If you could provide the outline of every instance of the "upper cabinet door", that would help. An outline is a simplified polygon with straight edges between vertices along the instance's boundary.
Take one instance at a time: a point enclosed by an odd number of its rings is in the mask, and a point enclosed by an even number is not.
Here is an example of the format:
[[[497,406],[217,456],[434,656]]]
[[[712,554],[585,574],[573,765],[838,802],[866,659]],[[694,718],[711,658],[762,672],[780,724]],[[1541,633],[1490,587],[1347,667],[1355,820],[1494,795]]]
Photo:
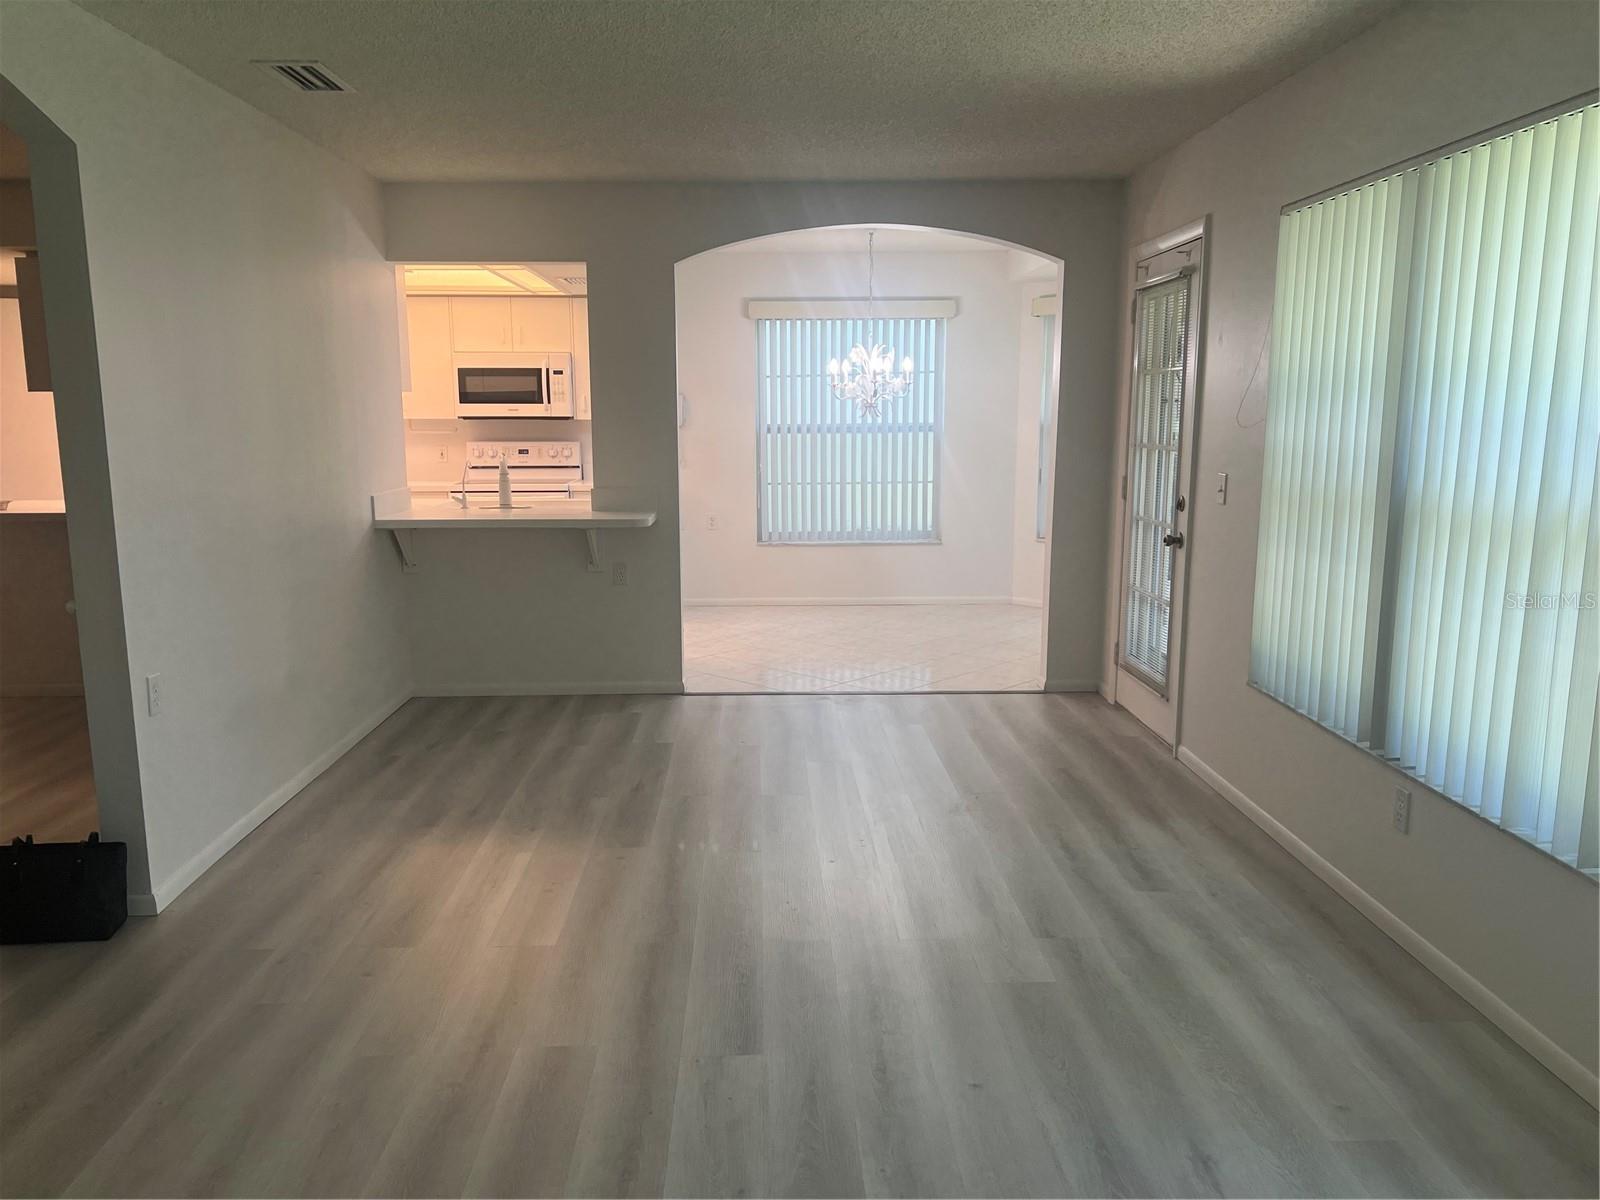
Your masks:
[[[469,352],[484,352],[507,351],[512,349],[511,324],[511,299],[506,297],[474,297],[454,297],[449,299],[453,346],[456,351]]]
[[[571,302],[573,328],[572,351],[574,358],[574,415],[576,419],[591,420],[590,363],[588,308],[587,297],[574,297]]]
[[[519,297],[510,299],[513,330],[512,349],[521,350],[572,353],[573,348],[572,301],[565,297]]]
[[[403,394],[403,411],[406,419],[448,420],[456,417],[457,388],[452,358],[450,301],[445,297],[414,296],[406,298],[406,309],[412,388]]]

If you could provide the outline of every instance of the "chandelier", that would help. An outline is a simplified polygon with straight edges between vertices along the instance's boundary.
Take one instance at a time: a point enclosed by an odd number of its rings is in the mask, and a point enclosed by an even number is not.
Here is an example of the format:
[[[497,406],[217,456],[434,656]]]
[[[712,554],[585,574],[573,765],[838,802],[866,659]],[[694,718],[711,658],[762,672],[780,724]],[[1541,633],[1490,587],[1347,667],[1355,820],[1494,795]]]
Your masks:
[[[879,416],[886,401],[904,397],[910,389],[914,364],[910,357],[902,358],[896,373],[894,349],[875,342],[869,347],[863,344],[855,345],[844,360],[830,359],[827,369],[833,394],[837,399],[852,401],[863,416]],[[875,280],[874,231],[868,231],[869,278],[868,295],[868,330],[872,324]]]

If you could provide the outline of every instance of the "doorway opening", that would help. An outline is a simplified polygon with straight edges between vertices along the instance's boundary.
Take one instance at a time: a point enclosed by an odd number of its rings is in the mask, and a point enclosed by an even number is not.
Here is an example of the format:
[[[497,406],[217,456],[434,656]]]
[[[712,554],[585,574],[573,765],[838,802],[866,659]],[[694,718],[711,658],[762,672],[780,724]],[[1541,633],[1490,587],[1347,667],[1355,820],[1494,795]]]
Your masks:
[[[80,840],[100,828],[76,624],[66,514],[27,144],[13,128],[0,124],[0,565],[0,759],[0,842],[31,834],[38,842]]]
[[[17,354],[0,347],[6,379],[0,412],[0,519],[0,642],[0,702],[64,709],[65,716],[0,728],[0,787],[35,781],[28,795],[0,796],[3,835],[77,840],[96,828],[107,841],[126,843],[129,912],[149,915],[158,908],[151,886],[125,615],[111,491],[108,442],[76,143],[6,78],[0,76],[0,103],[5,114],[0,174],[0,242],[11,271],[0,297],[15,302]]]
[[[397,300],[401,316],[402,404],[408,489],[413,497],[450,500],[467,508],[499,508],[499,467],[506,466],[506,506],[520,508],[590,497],[594,481],[586,263],[566,262],[406,263],[396,265]]]
[[[1058,389],[1060,260],[990,239],[938,229],[883,225],[815,228],[773,235],[707,251],[677,264],[676,292],[685,691],[693,693],[1037,691],[1043,688],[1046,587]]]

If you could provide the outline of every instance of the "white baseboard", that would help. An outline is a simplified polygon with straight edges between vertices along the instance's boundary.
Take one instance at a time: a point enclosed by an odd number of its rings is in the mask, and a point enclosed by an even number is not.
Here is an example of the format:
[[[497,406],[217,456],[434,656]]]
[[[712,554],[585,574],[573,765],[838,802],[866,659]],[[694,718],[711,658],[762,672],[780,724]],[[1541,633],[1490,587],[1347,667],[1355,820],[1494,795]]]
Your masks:
[[[81,682],[75,683],[12,683],[0,685],[0,698],[80,697],[84,695],[84,689]]]
[[[1074,693],[1097,692],[1100,687],[1100,681],[1096,679],[1047,679],[1042,690],[1047,693]]]
[[[1180,746],[1176,755],[1181,762],[1252,821],[1502,1031],[1594,1107],[1600,1107],[1600,1079],[1470,973],[1412,928],[1187,748]]]
[[[524,696],[559,695],[629,695],[682,694],[684,685],[680,679],[672,681],[626,681],[610,683],[582,682],[546,682],[542,681],[507,683],[501,682],[460,684],[419,685],[414,694],[419,697]]]
[[[1010,604],[1016,602],[1008,595],[969,595],[965,596],[921,596],[809,597],[710,598],[686,599],[682,602],[684,607],[824,606],[941,605]]]
[[[1009,602],[1014,605],[1033,608],[1043,608],[1043,603],[1042,599],[1036,598],[1031,598],[1014,595],[1010,597]]]
[[[244,838],[382,723],[412,697],[409,692],[387,700],[338,740],[185,863],[154,887],[151,894],[129,894],[129,912],[136,915],[153,915],[165,909],[173,900]]]

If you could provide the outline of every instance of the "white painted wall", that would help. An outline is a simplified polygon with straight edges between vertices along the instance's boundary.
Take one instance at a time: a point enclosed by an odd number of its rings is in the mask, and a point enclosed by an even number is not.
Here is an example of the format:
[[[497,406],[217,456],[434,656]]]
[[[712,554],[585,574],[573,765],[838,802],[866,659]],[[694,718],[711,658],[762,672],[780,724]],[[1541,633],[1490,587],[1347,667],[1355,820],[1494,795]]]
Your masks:
[[[388,252],[395,261],[574,260],[589,263],[595,457],[600,466],[597,503],[618,507],[646,501],[661,514],[655,528],[606,534],[604,553],[629,564],[629,586],[613,588],[607,575],[586,572],[579,534],[559,531],[424,532],[415,539],[423,569],[405,579],[419,689],[438,691],[682,686],[673,265],[711,248],[787,230],[851,224],[906,224],[978,233],[1032,248],[1066,262],[1068,359],[1075,367],[1064,378],[1055,503],[1047,680],[1054,687],[1097,685],[1103,634],[1103,579],[1082,564],[1105,562],[1112,429],[1116,292],[1122,187],[1116,182],[821,184],[385,185]]]
[[[1126,289],[1133,245],[1201,217],[1212,216],[1196,493],[1205,498],[1194,507],[1180,737],[1184,747],[1481,984],[1527,1026],[1521,1040],[1546,1058],[1593,1078],[1597,1060],[1597,904],[1594,884],[1246,686],[1263,449],[1266,363],[1251,394],[1241,398],[1262,346],[1272,305],[1278,208],[1290,201],[1591,89],[1597,78],[1596,6],[1580,3],[1430,4],[1408,8],[1142,169],[1131,182],[1123,270]],[[1410,836],[1389,832],[1392,789],[1401,783],[1415,792]],[[1210,503],[1210,480],[1221,470],[1231,474],[1228,506]],[[1127,395],[1128,323],[1123,319],[1118,393]],[[1115,682],[1109,656],[1103,667],[1108,690]]]
[[[131,865],[130,887],[163,903],[411,691],[395,553],[370,528],[369,495],[405,484],[393,270],[383,257],[380,194],[376,184],[249,107],[70,4],[7,5],[0,71],[77,145],[105,436],[118,561],[148,859]],[[74,281],[50,260],[50,210],[64,203],[49,164],[34,161],[48,317],[56,318]],[[95,430],[66,419],[67,376],[53,324],[50,342],[67,469],[72,437],[91,440]],[[158,718],[144,714],[144,677],[154,672],[165,680],[165,709]],[[68,519],[76,521],[77,487],[89,501],[97,481],[66,469]],[[72,525],[74,576],[81,572],[79,525]],[[102,787],[119,785],[102,768],[97,734],[96,775]],[[79,583],[80,605],[99,602]]]
[[[747,299],[853,298],[867,295],[865,254],[787,252],[782,236],[761,243],[762,250],[717,250],[679,263],[676,275],[678,386],[686,398],[687,421],[679,433],[684,593],[687,602],[884,599],[1008,600],[1011,593],[1014,472],[1017,458],[1017,356],[1007,251],[999,246],[973,252],[971,240],[943,252],[881,253],[876,256],[876,291],[881,297],[956,298],[960,308],[946,330],[946,402],[941,454],[940,542],[936,544],[825,546],[763,545],[757,542],[755,323],[744,314]],[[1042,574],[1032,592],[1036,602],[1042,589]]]
[[[63,497],[60,460],[57,445],[54,398],[51,392],[29,392],[27,386],[22,346],[18,299],[0,296],[0,500],[59,500]]]

